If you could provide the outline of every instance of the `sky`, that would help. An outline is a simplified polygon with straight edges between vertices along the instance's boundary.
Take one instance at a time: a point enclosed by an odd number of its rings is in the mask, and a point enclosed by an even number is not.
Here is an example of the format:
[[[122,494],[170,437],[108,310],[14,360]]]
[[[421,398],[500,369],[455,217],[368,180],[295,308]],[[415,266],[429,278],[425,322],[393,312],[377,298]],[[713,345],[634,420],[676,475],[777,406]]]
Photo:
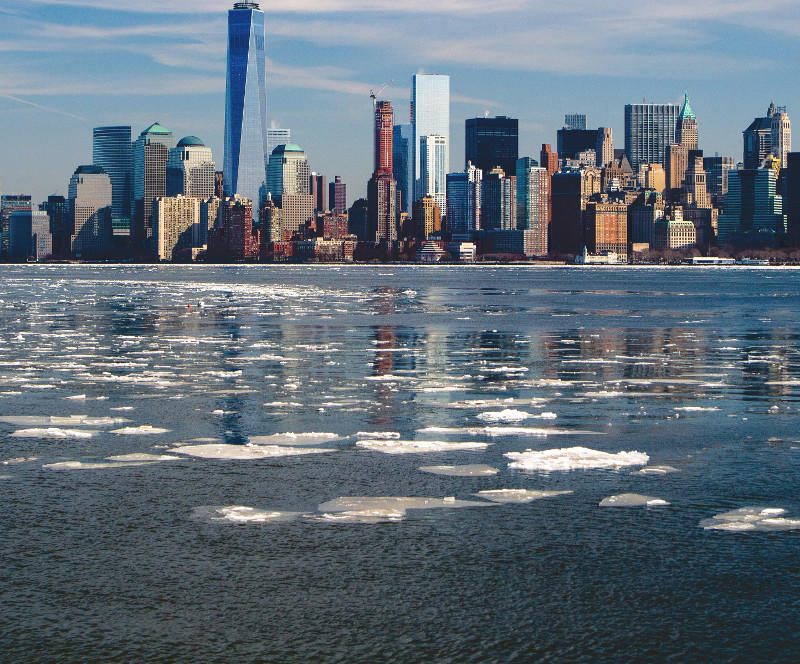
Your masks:
[[[630,1],[472,0],[272,0],[260,4],[266,15],[268,121],[276,127],[288,127],[307,154],[311,169],[327,176],[341,175],[348,186],[348,202],[365,194],[372,158],[372,109],[369,91],[391,81],[380,97],[392,100],[396,123],[407,122],[411,75],[419,71],[451,75],[451,172],[463,168],[465,119],[487,113],[519,118],[520,154],[537,157],[542,143],[554,144],[566,113],[586,113],[588,127],[612,126],[616,148],[624,147],[624,104],[641,102],[680,103],[687,91],[699,124],[700,146],[708,156],[717,153],[741,159],[743,129],[757,116],[764,116],[770,101],[800,111],[797,63],[800,59],[800,17],[795,0],[714,0]],[[211,0],[4,0],[0,9],[0,193],[30,193],[38,203],[52,193],[64,194],[75,166],[91,162],[92,127],[128,123],[135,135],[157,120],[180,136],[197,135],[211,148],[219,170],[223,160],[227,11],[234,3]]]

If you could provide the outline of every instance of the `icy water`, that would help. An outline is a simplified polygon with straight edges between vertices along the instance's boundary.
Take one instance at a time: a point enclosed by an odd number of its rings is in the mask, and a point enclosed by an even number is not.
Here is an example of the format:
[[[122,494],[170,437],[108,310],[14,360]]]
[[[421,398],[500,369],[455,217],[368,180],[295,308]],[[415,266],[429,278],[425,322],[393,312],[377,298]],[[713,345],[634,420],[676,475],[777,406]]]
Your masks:
[[[0,661],[20,662],[800,662],[800,472],[800,271],[785,269],[670,269],[380,266],[376,267],[4,266],[0,291]]]

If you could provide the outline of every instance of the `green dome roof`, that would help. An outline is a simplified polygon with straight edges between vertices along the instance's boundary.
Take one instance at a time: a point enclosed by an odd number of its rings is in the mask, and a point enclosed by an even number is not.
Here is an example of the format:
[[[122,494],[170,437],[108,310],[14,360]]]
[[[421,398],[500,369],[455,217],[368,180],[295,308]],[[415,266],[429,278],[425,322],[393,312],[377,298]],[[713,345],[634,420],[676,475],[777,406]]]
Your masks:
[[[299,145],[295,144],[282,144],[284,145],[279,145],[274,148],[273,153],[299,152],[305,152]]]
[[[205,147],[203,141],[199,138],[195,136],[186,136],[177,143],[177,147],[185,147],[192,146]]]
[[[171,130],[167,129],[157,122],[155,122],[147,128],[141,132],[141,135],[151,134],[162,135],[171,135]]]

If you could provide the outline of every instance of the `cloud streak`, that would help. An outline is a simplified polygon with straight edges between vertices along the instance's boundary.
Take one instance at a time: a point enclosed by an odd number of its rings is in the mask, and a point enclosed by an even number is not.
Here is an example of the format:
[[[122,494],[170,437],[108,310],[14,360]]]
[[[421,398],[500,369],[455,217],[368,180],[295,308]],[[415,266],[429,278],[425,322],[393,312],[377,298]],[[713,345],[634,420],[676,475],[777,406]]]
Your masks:
[[[85,118],[76,114],[59,109],[44,105],[28,100],[22,98],[15,95],[0,92],[0,97],[20,104],[29,106],[48,113],[52,113],[75,119],[85,123],[89,121]]]

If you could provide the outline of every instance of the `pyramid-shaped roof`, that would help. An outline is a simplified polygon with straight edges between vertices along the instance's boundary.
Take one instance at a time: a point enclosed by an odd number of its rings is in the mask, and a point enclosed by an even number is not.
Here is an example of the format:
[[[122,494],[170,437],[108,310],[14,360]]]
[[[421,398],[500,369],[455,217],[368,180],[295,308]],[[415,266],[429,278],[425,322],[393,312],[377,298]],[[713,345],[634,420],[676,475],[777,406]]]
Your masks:
[[[170,135],[172,132],[157,122],[155,122],[147,128],[140,133],[143,135],[149,134],[164,135]]]
[[[685,93],[685,97],[683,106],[679,118],[679,122],[687,119],[696,120],[696,116],[693,112],[689,102],[688,93]]]

